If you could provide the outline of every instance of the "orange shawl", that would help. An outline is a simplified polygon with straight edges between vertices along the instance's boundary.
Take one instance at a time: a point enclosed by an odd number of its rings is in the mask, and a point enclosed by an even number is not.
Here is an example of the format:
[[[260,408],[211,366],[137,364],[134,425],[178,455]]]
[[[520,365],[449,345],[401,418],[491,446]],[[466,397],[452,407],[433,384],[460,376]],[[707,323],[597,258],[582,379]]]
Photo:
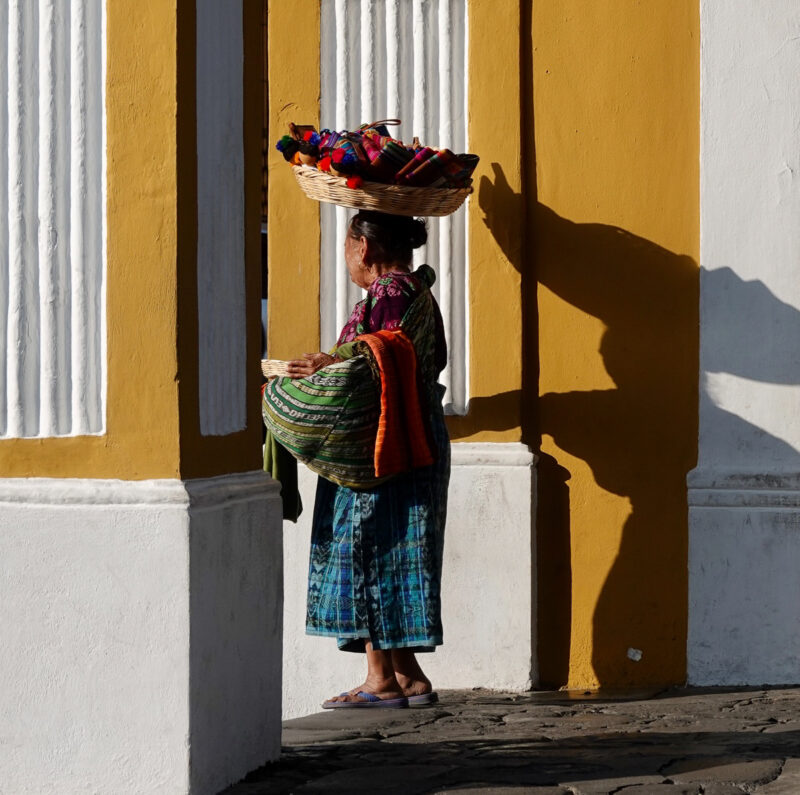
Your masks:
[[[434,460],[425,424],[422,417],[417,379],[417,360],[414,347],[408,336],[401,330],[381,330],[356,338],[368,345],[376,361],[380,373],[381,385],[381,404],[374,459],[376,477],[387,477],[418,467],[431,465]]]

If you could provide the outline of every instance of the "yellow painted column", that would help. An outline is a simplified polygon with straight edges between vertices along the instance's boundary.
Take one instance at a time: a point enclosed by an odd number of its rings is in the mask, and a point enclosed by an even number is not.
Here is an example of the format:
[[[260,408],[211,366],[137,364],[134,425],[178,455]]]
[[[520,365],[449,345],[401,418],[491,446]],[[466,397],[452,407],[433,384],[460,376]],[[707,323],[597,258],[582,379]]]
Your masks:
[[[662,3],[535,0],[532,15],[532,129],[527,129],[526,148],[537,164],[527,185],[538,281],[539,404],[536,419],[541,435],[537,522],[540,667],[543,682],[575,688],[678,683],[684,681],[687,610],[687,513],[685,476],[695,463],[697,439],[698,303],[699,20],[696,0]]]
[[[245,95],[246,291],[248,298],[248,392],[252,394],[245,430],[225,437],[202,437],[199,428],[198,404],[196,236],[195,8],[192,0],[156,4],[116,0],[107,4],[107,71],[106,94],[107,169],[107,418],[105,434],[79,437],[0,440],[0,471],[8,477],[80,477],[132,479],[194,477],[258,469],[260,445],[259,370],[260,277],[259,204],[261,115],[259,97],[261,50],[258,34],[261,9],[259,0],[246,0],[244,7],[245,61],[244,67]]]
[[[244,178],[245,246],[246,376],[247,408],[245,429],[220,436],[202,434],[200,426],[200,387],[198,339],[198,263],[196,65],[196,0],[180,0],[181,11],[177,53],[179,101],[177,119],[179,244],[177,250],[177,273],[179,282],[178,319],[180,438],[180,471],[183,478],[208,477],[221,474],[254,470],[261,468],[260,357],[261,339],[260,210],[262,112],[261,87],[263,54],[260,36],[262,13],[261,0],[244,0],[242,11],[243,20]]]
[[[290,2],[286,0],[268,0],[268,71],[269,93],[268,156],[268,262],[269,322],[267,338],[270,358],[292,359],[306,352],[318,351],[320,346],[319,305],[320,236],[319,205],[300,192],[290,167],[273,145],[287,132],[289,122],[319,125],[320,71],[320,10],[318,2]]]

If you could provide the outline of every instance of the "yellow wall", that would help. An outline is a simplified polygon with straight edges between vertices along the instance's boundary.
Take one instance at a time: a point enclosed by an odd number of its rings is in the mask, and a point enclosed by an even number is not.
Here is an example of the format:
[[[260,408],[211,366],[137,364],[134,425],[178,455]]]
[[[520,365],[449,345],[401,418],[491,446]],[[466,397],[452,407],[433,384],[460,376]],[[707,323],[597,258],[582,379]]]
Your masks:
[[[681,682],[685,678],[687,527],[685,475],[695,462],[697,437],[698,305],[699,18],[696,0],[645,3],[640,0],[535,0],[531,16],[532,84],[524,147],[536,166],[527,183],[538,287],[538,330],[535,317],[527,333],[534,339],[538,331],[540,399],[532,422],[540,431],[543,457],[539,465],[539,641],[543,682],[574,687]],[[626,658],[628,647],[643,651],[640,663]]]
[[[524,245],[523,161],[521,156],[522,82],[520,63],[522,17],[519,0],[495,0],[491,3],[470,2],[468,24],[470,32],[469,55],[468,140],[470,150],[482,157],[474,176],[475,191],[468,201],[469,247],[469,293],[470,399],[468,416],[447,418],[452,441],[512,442],[521,439],[523,327],[522,318],[522,284]]]
[[[48,439],[14,439],[0,441],[0,471],[4,476],[148,478],[193,477],[259,467],[260,420],[257,396],[251,405],[247,431],[222,438],[201,439],[197,403],[196,266],[196,152],[194,102],[194,0],[148,3],[137,0],[109,0],[107,7],[107,69],[106,98],[108,180],[107,231],[108,405],[105,435]],[[248,235],[247,242],[251,374],[249,392],[258,396],[259,318],[259,277],[260,75],[259,0],[246,0],[244,25],[249,76],[244,88],[259,117],[246,118]]]

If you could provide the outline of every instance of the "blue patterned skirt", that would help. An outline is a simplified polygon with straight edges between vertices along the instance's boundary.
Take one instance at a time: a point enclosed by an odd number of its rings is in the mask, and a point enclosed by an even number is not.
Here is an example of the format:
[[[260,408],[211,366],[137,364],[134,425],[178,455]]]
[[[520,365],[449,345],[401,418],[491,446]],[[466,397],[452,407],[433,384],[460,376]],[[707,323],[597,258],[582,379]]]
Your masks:
[[[431,419],[436,452],[435,464],[396,477],[370,490],[353,490],[319,478],[316,496],[311,539],[306,633],[337,638],[340,649],[363,653],[365,641],[371,641],[374,649],[408,648],[414,651],[431,651],[443,642],[440,587],[450,463],[450,446],[443,415],[437,411]]]

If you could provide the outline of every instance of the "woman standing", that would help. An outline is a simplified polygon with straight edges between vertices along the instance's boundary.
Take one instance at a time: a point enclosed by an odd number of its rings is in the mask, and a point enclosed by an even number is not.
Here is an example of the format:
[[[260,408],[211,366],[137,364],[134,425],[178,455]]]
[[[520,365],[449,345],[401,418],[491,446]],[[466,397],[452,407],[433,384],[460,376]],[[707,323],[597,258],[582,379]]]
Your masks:
[[[437,698],[415,655],[431,651],[443,642],[441,618],[440,585],[450,459],[449,444],[442,408],[443,389],[436,380],[448,360],[441,316],[434,299],[416,301],[427,294],[436,276],[427,265],[411,271],[412,250],[425,244],[427,234],[424,222],[413,218],[360,210],[349,224],[344,255],[352,282],[368,291],[365,299],[357,303],[331,354],[316,353],[288,363],[290,378],[304,378],[337,361],[336,350],[363,334],[402,329],[410,307],[431,314],[415,327],[426,330],[413,339],[417,373],[400,373],[400,378],[417,378],[422,415],[427,422],[434,463],[407,471],[369,489],[352,489],[319,477],[312,529],[307,612],[307,634],[337,637],[340,650],[366,653],[367,671],[364,683],[323,703],[323,708],[376,707],[404,707],[411,703],[433,703]]]

